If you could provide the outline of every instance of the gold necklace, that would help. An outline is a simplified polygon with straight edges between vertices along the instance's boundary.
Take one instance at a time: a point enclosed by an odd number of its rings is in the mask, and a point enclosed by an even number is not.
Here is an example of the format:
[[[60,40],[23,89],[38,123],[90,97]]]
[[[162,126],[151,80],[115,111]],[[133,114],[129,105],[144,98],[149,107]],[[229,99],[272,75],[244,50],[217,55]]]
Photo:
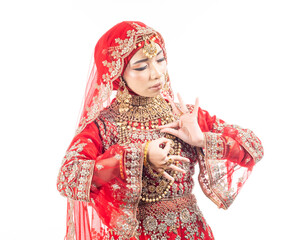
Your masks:
[[[130,138],[133,132],[138,129],[145,130],[157,129],[157,127],[174,121],[175,117],[173,116],[171,106],[160,95],[156,97],[150,97],[132,96],[128,102],[127,100],[126,112],[124,109],[120,109],[116,115],[116,121],[119,128],[119,143],[128,144],[131,142]],[[165,197],[173,183],[172,181],[166,180],[163,176],[155,177],[148,174],[143,177],[143,185],[141,197],[141,200],[145,202],[155,202]],[[181,144],[175,136],[169,134],[165,134],[166,138],[173,140],[173,143],[169,155],[180,155],[181,149]],[[176,171],[172,170],[166,170],[174,179],[176,176]],[[178,165],[177,160],[174,165]],[[121,102],[119,106],[123,106]]]

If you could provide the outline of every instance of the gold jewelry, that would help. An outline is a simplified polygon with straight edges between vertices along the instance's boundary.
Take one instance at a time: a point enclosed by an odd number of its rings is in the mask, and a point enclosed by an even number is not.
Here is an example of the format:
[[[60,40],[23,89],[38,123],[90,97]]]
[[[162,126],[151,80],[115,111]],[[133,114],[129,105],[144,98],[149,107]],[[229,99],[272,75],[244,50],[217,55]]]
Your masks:
[[[174,163],[174,160],[171,158],[169,158],[165,164],[167,166],[169,166]]]
[[[116,122],[118,126],[119,136],[119,144],[128,144],[132,142],[132,136],[134,136],[137,129],[141,133],[147,134],[147,130],[151,131],[155,131],[159,125],[164,125],[177,120],[172,113],[171,107],[170,103],[166,102],[160,94],[156,97],[145,97],[132,95],[129,104],[128,111],[121,111],[120,101],[115,101],[112,106],[111,109],[116,117]],[[174,181],[167,180],[162,176],[164,171],[159,171],[159,173],[155,173],[153,169],[149,166],[144,168],[147,174],[142,179],[143,184],[141,198],[142,201],[149,202],[155,202],[165,197],[169,191]],[[181,149],[181,145],[178,139],[174,136],[169,134],[165,134],[166,138],[173,140],[173,143],[169,152],[169,155],[180,155]],[[147,161],[148,145],[146,142],[144,153],[144,164],[146,167],[149,162]],[[168,169],[165,171],[172,176],[175,180],[177,173],[174,169]],[[179,162],[175,161],[176,166],[178,166]]]
[[[124,156],[120,157],[119,162],[120,170],[120,174],[122,179],[125,179],[123,165],[123,157]]]
[[[189,111],[184,112],[179,108],[177,108],[179,111],[180,112],[179,117],[180,117],[185,114],[189,113]]]
[[[179,114],[177,114],[175,113],[176,116],[180,118],[183,114],[181,111]]]
[[[148,58],[152,58],[152,57],[156,56],[156,55],[158,51],[154,42],[150,40],[149,39],[149,43],[148,44],[147,40],[145,40],[145,44],[143,48],[143,52]]]
[[[131,99],[132,98],[127,89],[126,84],[122,77],[120,77],[121,79],[119,85],[119,86],[116,97],[117,101],[120,103],[119,109],[120,113],[124,113],[128,111],[129,110],[129,106]],[[122,89],[123,87],[123,91]]]
[[[143,53],[149,58],[155,57],[158,51],[158,50],[154,42],[157,36],[152,34],[153,35],[146,35],[140,36],[137,40],[137,45],[138,47],[142,46],[141,43],[142,42],[144,42],[143,51]]]
[[[145,145],[144,152],[144,164],[146,167],[147,163],[147,160],[148,148],[150,141],[147,141]]]
[[[164,91],[168,92],[170,88],[168,80],[168,73],[163,73],[164,79],[163,91]]]
[[[160,125],[164,125],[171,122],[175,120],[175,119],[172,115],[170,104],[168,103],[160,96],[155,97],[151,97],[131,96],[129,103],[128,110],[124,111],[120,103],[117,114],[116,121],[120,128],[120,142],[126,144],[130,144],[130,138],[131,132],[137,129],[146,130],[156,129]]]

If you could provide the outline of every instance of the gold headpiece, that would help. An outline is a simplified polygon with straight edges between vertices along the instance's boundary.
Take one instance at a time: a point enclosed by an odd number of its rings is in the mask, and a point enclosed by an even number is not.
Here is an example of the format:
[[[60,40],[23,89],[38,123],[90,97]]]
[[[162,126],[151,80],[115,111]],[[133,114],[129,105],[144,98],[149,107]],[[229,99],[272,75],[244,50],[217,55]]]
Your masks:
[[[156,56],[156,55],[158,51],[156,47],[155,42],[154,42],[157,36],[155,35],[143,35],[137,39],[137,46],[139,47],[141,46],[141,42],[144,42],[143,52],[148,58],[152,58],[152,57]]]

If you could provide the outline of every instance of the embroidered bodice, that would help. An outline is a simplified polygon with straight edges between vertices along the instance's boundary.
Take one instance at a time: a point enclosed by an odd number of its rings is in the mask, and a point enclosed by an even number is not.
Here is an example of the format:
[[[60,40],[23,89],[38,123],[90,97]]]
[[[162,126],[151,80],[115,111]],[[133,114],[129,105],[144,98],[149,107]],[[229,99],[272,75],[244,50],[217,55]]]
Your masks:
[[[162,133],[156,128],[163,123],[167,123],[176,118],[172,112],[170,105],[166,103],[162,106],[161,102],[159,101],[154,104],[152,98],[148,98],[137,96],[133,96],[133,105],[130,109],[129,118],[132,126],[126,133],[126,142],[121,141],[123,140],[119,137],[122,133],[118,108],[120,106],[116,100],[109,108],[101,112],[96,121],[100,131],[100,135],[104,144],[104,151],[115,144],[126,144],[125,142],[137,143],[142,143],[163,137],[170,138],[169,134]],[[166,199],[185,195],[191,193],[194,183],[193,179],[194,169],[199,157],[195,148],[185,143],[177,138],[173,137],[173,140],[179,143],[181,147],[179,155],[186,157],[190,159],[190,163],[178,163],[178,167],[185,169],[187,174],[177,173],[175,176],[175,180],[165,197]],[[162,194],[169,181],[162,176],[160,177],[155,177],[145,168],[143,168],[142,194],[153,198],[158,194]],[[171,170],[165,170],[170,174],[171,174]],[[174,154],[173,148],[170,153]],[[147,123],[145,124],[141,124],[142,121]],[[126,125],[129,124],[126,120]],[[122,122],[123,122],[125,117],[124,116]],[[144,108],[147,112],[145,113]]]

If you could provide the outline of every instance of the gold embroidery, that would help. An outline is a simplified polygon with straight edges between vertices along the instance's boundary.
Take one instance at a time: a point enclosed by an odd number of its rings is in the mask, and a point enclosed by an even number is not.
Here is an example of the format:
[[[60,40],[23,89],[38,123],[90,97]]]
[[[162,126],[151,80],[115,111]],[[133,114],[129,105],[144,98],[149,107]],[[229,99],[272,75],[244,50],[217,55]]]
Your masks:
[[[221,134],[206,132],[204,133],[205,137],[205,156],[209,159],[215,160],[220,159],[222,159],[224,156],[224,144],[222,139]]]
[[[77,159],[78,157],[82,157],[85,156],[80,154],[80,153],[87,144],[88,143],[80,143],[81,140],[79,138],[69,149],[66,153],[63,159],[62,164],[62,165],[67,161],[68,161],[73,158]]]
[[[226,135],[223,136],[224,130],[228,127],[235,136],[234,140],[238,143],[251,155],[255,162],[258,162],[261,158],[263,154],[263,149],[259,139],[253,134],[253,132],[247,129],[243,129],[236,125],[230,125],[228,124],[217,118],[213,126],[212,132],[205,133],[206,139],[206,147],[205,158],[199,157],[200,171],[198,179],[203,191],[206,195],[209,198],[220,207],[227,209],[232,203],[236,197],[241,187],[245,182],[249,173],[249,169],[236,163],[230,162],[230,160],[224,159],[224,147]],[[233,140],[229,138],[226,144],[229,146],[233,144]],[[246,163],[250,161],[251,157],[248,156],[244,161]],[[230,180],[226,175],[230,174]]]
[[[57,182],[57,186],[58,190],[62,195],[75,200],[89,201],[89,197],[91,181],[93,174],[94,164],[94,160],[82,160],[82,158],[85,158],[85,155],[81,154],[80,153],[87,144],[85,143],[80,143],[80,139],[74,143],[69,149],[66,153],[63,161],[63,165],[60,171]]]
[[[142,150],[140,144],[134,144],[132,143],[123,147],[127,150],[125,150],[124,157],[124,164],[126,175],[126,189],[118,187],[118,184],[112,184],[111,188],[115,195],[114,198],[121,200],[118,198],[122,197],[123,204],[119,206],[123,214],[118,215],[115,221],[117,225],[113,227],[112,231],[116,234],[124,237],[125,240],[133,236],[138,225],[138,221],[135,217],[136,210],[141,192],[142,172]],[[119,239],[123,239],[122,237]]]
[[[144,204],[140,203],[137,217],[140,222],[140,226],[138,230],[139,233],[144,232],[144,234],[150,235],[154,239],[167,239],[169,234],[173,233],[180,236],[182,233],[179,229],[185,228],[185,239],[194,239],[195,236],[199,237],[205,235],[201,230],[206,230],[207,226],[202,214],[197,205],[196,197],[191,194],[174,199],[165,201],[161,201],[156,203],[148,203]]]
[[[213,130],[214,132],[223,133],[223,132],[226,127],[230,127],[235,129],[238,130],[238,134],[236,139],[249,153],[253,158],[256,164],[258,162],[262,159],[264,153],[263,148],[260,141],[251,130],[242,128],[237,125],[231,125],[221,121],[218,117],[213,125]]]

